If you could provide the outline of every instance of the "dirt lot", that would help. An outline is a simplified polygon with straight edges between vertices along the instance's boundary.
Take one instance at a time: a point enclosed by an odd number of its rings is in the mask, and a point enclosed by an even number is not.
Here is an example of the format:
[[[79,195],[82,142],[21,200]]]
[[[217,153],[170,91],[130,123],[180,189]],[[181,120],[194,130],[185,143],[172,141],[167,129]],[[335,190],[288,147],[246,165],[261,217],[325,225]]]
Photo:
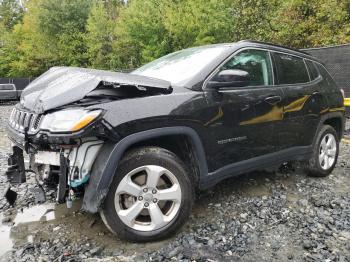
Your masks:
[[[41,205],[35,205],[31,190],[36,187],[32,178],[30,183],[14,188],[19,194],[18,205],[11,209],[1,197],[0,202],[0,261],[169,261],[344,261],[350,261],[350,144],[343,140],[337,167],[328,178],[309,178],[300,169],[292,170],[287,168],[282,172],[273,173],[257,172],[230,179],[218,185],[210,191],[202,193],[197,200],[190,220],[176,236],[164,241],[145,244],[124,243],[107,231],[98,215],[85,214],[79,211],[81,200],[75,200],[73,209],[67,210],[64,205],[54,205],[54,191],[48,192],[48,202]],[[12,105],[4,104],[0,106],[0,191],[4,191],[7,181],[3,175],[6,166],[6,156],[10,150],[4,127]]]

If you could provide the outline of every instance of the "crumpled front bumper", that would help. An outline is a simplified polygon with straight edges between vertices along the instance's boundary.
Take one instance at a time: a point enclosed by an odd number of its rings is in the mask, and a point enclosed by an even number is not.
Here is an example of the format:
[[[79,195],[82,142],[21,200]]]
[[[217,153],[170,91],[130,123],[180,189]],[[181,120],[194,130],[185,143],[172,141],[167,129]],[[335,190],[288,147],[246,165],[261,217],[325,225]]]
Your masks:
[[[29,167],[30,171],[35,173],[37,177],[41,182],[45,181],[52,172],[58,173],[58,185],[57,202],[63,202],[68,191],[68,188],[77,188],[88,182],[93,164],[100,150],[105,142],[94,137],[88,137],[75,139],[69,138],[69,140],[64,141],[61,139],[55,141],[62,142],[72,141],[71,143],[61,144],[56,144],[47,142],[40,140],[40,143],[35,143],[35,137],[33,143],[33,137],[28,138],[28,135],[13,129],[10,125],[7,129],[9,139],[13,142],[13,151],[8,160],[9,167],[6,173],[8,180],[11,184],[26,183],[26,173],[24,161],[24,154],[28,154],[30,161]],[[50,139],[54,139],[52,136]]]
[[[27,138],[26,140],[25,134],[17,131],[11,127],[12,126],[7,125],[7,135],[8,137],[14,145],[24,150],[26,146],[26,143],[28,143]]]
[[[26,182],[25,169],[24,158],[23,153],[23,149],[17,146],[12,146],[12,151],[13,153],[9,156],[8,161],[8,168],[6,172],[5,173],[9,182],[12,184],[18,184]]]

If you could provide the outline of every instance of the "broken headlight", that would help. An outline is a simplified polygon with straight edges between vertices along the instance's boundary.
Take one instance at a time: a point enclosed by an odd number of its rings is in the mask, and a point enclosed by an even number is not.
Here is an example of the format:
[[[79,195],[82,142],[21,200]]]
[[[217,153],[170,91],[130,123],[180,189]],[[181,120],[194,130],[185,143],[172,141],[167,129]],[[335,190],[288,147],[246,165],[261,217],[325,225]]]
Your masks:
[[[66,110],[57,111],[52,113],[46,114],[41,122],[40,127],[41,130],[48,130],[52,132],[75,132],[80,130],[85,127],[91,123],[101,114],[102,110],[97,110],[89,111],[82,109],[70,109]]]

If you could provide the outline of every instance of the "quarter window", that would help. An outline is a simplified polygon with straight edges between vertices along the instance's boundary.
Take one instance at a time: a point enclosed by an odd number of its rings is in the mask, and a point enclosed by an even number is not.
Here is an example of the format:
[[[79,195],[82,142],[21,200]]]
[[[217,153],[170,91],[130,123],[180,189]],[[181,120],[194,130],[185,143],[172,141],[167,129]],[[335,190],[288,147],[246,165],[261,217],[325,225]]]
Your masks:
[[[221,67],[218,73],[213,80],[214,80],[219,73],[224,70],[241,70],[247,72],[249,77],[249,83],[245,86],[263,86],[272,85],[272,69],[270,57],[268,51],[250,49],[252,50],[245,50],[234,56]]]
[[[321,64],[317,64],[317,67],[319,71],[321,76],[327,81],[329,85],[336,85],[333,79],[325,68]]]
[[[290,84],[305,83],[310,81],[308,73],[303,59],[301,58],[290,55],[279,53],[273,53],[275,63],[277,71],[278,84]]]

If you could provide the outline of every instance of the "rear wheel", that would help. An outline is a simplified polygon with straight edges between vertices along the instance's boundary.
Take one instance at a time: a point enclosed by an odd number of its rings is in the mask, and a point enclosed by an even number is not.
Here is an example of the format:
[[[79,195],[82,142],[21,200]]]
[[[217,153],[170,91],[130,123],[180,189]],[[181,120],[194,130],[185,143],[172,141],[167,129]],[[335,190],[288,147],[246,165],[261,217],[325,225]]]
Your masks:
[[[193,199],[193,190],[192,185],[184,166],[181,160],[171,152],[161,148],[148,147],[132,151],[124,157],[120,164],[101,212],[102,219],[110,230],[122,238],[133,241],[147,241],[161,239],[175,232],[185,221],[189,215],[192,207]]]
[[[309,161],[307,169],[309,175],[314,176],[323,177],[329,175],[333,170],[336,164],[338,156],[339,150],[339,139],[337,134],[333,127],[328,125],[324,125],[320,130],[317,135],[313,150],[312,158]]]

